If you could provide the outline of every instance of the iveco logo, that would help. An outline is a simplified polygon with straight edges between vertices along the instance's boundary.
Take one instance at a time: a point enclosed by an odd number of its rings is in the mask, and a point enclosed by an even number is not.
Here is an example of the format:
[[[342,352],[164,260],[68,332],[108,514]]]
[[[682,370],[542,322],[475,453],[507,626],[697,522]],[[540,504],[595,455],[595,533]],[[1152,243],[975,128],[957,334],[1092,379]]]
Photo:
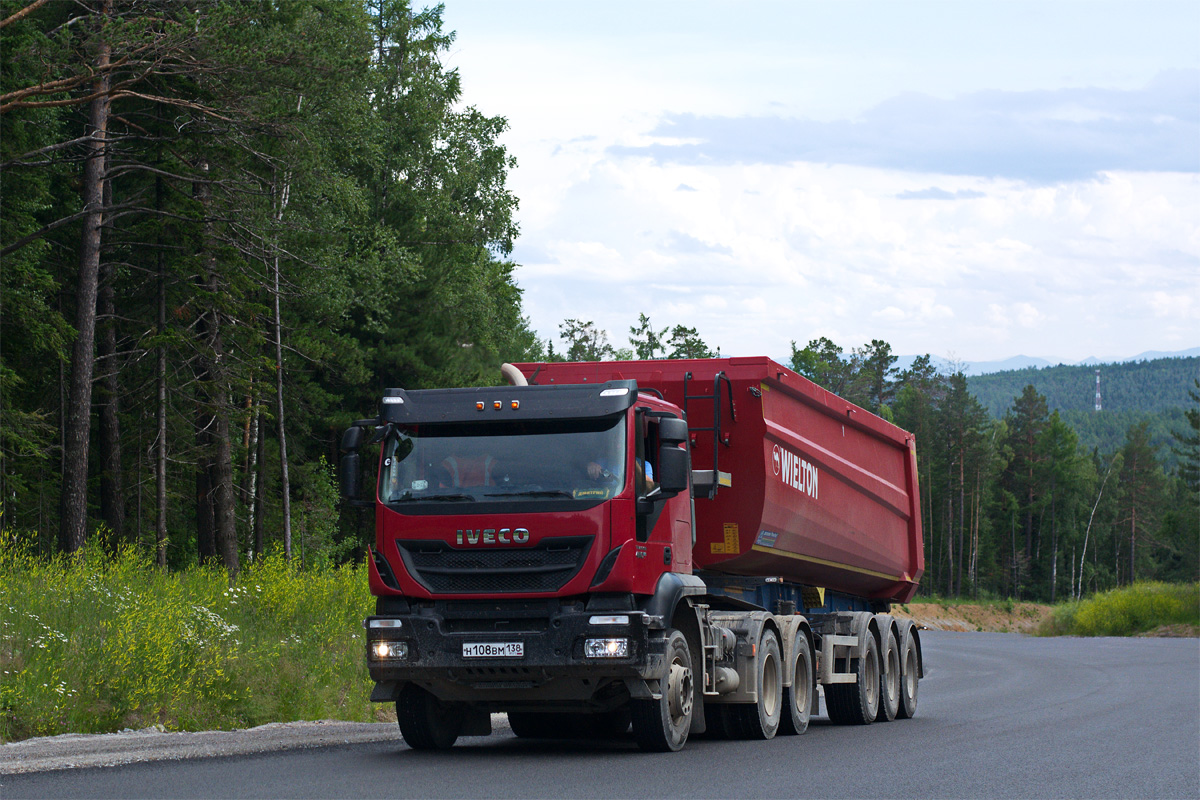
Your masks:
[[[456,543],[460,545],[518,544],[523,544],[529,542],[529,531],[524,528],[508,529],[510,528],[492,529],[476,529],[456,530]]]

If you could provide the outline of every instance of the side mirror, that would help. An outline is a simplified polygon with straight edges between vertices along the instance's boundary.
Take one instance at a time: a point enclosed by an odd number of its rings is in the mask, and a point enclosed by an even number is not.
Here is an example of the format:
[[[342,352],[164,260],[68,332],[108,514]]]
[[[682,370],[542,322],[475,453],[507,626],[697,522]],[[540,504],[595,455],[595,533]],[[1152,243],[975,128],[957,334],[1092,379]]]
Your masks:
[[[682,444],[688,441],[689,435],[687,424],[684,420],[670,417],[665,417],[659,420],[659,438],[661,442],[672,444]]]
[[[362,427],[354,426],[347,429],[344,433],[341,442],[340,449],[345,453],[356,451],[361,447],[362,442],[365,433]]]
[[[345,431],[342,438],[340,448],[343,452],[340,463],[340,487],[342,496],[350,501],[358,500],[361,491],[360,474],[360,457],[358,451],[364,437],[364,429],[354,425]]]
[[[360,454],[356,451],[351,451],[342,455],[340,463],[340,486],[342,496],[348,500],[358,500],[361,491],[360,478]]]
[[[659,448],[659,471],[658,482],[664,494],[676,494],[687,490],[689,486],[690,470],[690,460],[688,451],[673,444],[665,443]]]

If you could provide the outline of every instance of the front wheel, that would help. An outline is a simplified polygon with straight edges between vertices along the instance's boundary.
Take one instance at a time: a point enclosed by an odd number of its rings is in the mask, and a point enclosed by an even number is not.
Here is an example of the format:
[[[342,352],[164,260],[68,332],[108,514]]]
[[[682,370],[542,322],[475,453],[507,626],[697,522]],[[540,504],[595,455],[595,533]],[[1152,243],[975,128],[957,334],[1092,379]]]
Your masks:
[[[633,732],[639,746],[643,750],[659,752],[679,751],[686,743],[691,725],[694,693],[691,654],[684,636],[679,630],[671,629],[667,631],[666,653],[667,673],[660,682],[660,699],[635,699],[630,702]]]
[[[795,636],[791,657],[793,677],[792,686],[784,689],[783,700],[785,711],[782,715],[779,732],[786,735],[803,734],[807,729],[811,717],[812,681],[813,669],[811,645],[803,630],[797,630]]]
[[[437,698],[419,686],[408,684],[402,691],[396,703],[397,718],[400,730],[405,741],[411,748],[418,750],[436,750],[447,749],[453,746],[461,732],[465,716],[463,712],[440,702]]]

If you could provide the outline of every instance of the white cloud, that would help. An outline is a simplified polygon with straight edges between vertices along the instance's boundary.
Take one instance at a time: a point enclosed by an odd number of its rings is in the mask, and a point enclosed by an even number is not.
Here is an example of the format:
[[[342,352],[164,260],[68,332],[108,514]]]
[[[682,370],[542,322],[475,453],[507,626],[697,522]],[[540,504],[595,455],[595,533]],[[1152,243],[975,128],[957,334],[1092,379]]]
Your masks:
[[[1200,9],[1193,4],[1114,4],[1101,16],[1085,4],[1032,4],[1043,24],[1032,26],[1008,3],[951,4],[929,11],[878,3],[864,16],[856,5],[756,5],[744,30],[729,24],[726,6],[638,5],[639,26],[574,4],[490,4],[448,0],[447,23],[460,32],[451,60],[462,72],[467,101],[511,120],[504,142],[521,163],[509,181],[521,201],[516,259],[527,313],[542,336],[555,336],[564,317],[594,319],[620,345],[642,311],[659,327],[686,323],[726,354],[787,356],[788,343],[825,335],[848,347],[883,338],[899,353],[956,353],[975,362],[1023,353],[1075,359],[1196,345],[1200,328],[1200,196],[1194,32]],[[963,36],[985,28],[991,37]]]

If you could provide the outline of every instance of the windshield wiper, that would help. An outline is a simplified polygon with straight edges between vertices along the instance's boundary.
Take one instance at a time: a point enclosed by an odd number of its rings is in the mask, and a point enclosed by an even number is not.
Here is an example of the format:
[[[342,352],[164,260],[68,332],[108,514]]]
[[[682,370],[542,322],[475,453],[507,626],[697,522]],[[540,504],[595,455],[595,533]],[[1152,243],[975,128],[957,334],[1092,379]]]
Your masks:
[[[403,496],[392,500],[391,502],[414,502],[437,501],[476,501],[473,496],[466,494],[454,494],[420,495],[414,496],[410,492],[406,492]]]
[[[562,497],[574,499],[574,495],[570,492],[563,490],[527,490],[523,491],[493,493],[489,493],[484,496],[491,497],[511,497],[515,496],[534,497]]]

